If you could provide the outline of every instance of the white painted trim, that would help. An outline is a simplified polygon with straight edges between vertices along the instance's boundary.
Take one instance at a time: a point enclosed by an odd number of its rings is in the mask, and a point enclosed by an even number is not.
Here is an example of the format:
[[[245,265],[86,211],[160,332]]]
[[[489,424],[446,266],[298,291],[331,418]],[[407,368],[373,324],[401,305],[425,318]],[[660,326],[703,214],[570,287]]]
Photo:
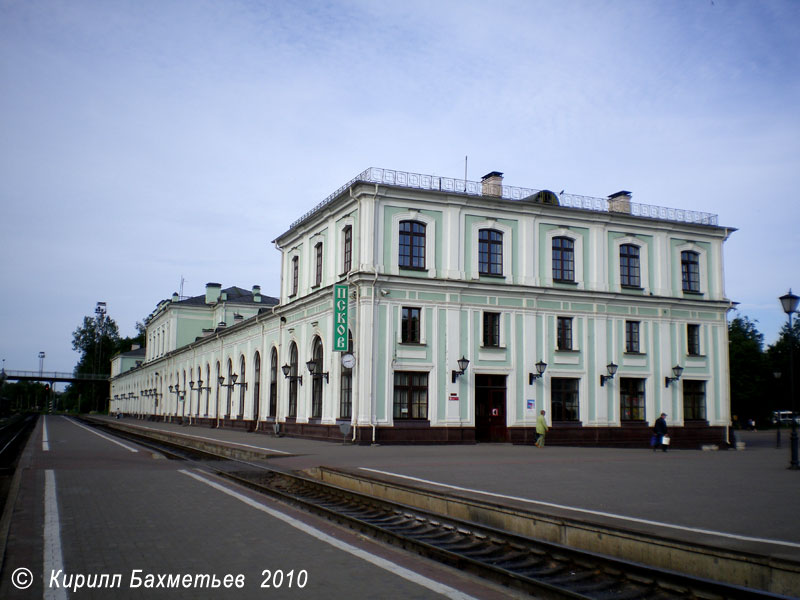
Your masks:
[[[794,548],[800,548],[800,543],[778,540],[745,536],[712,530],[690,527],[600,511],[596,511],[514,496],[494,493],[476,489],[462,487],[400,474],[360,466],[360,470],[442,487],[459,491],[479,494],[501,499],[518,501],[531,504],[597,516],[622,520],[630,522],[668,528],[687,532],[718,536],[726,538],[751,542],[774,544]]]
[[[48,583],[50,573],[62,571],[64,567],[58,505],[56,488],[55,475],[52,469],[45,470],[44,515],[43,552],[43,580]],[[45,583],[43,596],[44,600],[67,600],[66,588],[60,586],[52,587]]]

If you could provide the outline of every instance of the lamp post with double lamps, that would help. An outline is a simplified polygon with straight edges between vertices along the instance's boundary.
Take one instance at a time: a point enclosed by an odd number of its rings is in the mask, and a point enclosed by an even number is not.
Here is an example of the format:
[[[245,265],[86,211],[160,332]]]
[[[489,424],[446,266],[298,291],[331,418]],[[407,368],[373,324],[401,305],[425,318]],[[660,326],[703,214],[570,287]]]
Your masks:
[[[792,314],[796,312],[800,301],[800,297],[792,293],[790,288],[788,293],[780,297],[781,304],[784,311],[788,317],[789,331],[789,383],[791,410],[791,431],[790,440],[791,454],[790,469],[795,470],[800,470],[800,465],[798,462],[798,443],[796,415],[796,407],[794,385],[794,365],[793,350],[795,342],[795,338],[792,324]]]

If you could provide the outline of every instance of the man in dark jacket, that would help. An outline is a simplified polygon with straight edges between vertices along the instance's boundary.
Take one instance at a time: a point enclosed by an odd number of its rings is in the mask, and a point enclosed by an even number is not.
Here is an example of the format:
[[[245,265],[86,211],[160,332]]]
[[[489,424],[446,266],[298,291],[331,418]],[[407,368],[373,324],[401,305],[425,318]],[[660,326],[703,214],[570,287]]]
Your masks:
[[[653,448],[654,452],[660,447],[665,453],[667,450],[667,446],[663,442],[664,436],[668,434],[667,424],[665,418],[667,413],[661,413],[660,417],[655,421],[654,433],[656,436],[656,442]]]

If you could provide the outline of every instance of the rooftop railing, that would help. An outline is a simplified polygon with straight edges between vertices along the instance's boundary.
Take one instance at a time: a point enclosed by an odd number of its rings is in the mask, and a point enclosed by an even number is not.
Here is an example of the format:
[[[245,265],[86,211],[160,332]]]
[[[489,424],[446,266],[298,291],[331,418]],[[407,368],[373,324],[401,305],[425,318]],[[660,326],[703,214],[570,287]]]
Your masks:
[[[339,196],[346,189],[357,182],[375,183],[417,189],[438,191],[475,196],[483,196],[483,182],[414,173],[380,168],[370,167],[339,188],[314,208],[292,223],[291,228],[296,226]],[[562,193],[556,196],[561,207],[609,213],[623,213],[635,216],[653,219],[714,226],[718,226],[718,215],[697,211],[664,207],[617,199],[610,202],[607,198],[585,196]],[[542,190],[504,185],[500,187],[502,199],[520,201],[535,195]]]

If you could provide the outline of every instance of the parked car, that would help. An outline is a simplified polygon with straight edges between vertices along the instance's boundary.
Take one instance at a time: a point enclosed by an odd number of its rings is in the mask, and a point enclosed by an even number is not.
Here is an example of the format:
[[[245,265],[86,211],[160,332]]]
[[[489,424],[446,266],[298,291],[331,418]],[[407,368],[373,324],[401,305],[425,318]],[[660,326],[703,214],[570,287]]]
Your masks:
[[[773,424],[790,425],[792,421],[792,411],[773,411],[772,422]],[[796,424],[800,425],[800,415],[796,415],[794,419]]]

